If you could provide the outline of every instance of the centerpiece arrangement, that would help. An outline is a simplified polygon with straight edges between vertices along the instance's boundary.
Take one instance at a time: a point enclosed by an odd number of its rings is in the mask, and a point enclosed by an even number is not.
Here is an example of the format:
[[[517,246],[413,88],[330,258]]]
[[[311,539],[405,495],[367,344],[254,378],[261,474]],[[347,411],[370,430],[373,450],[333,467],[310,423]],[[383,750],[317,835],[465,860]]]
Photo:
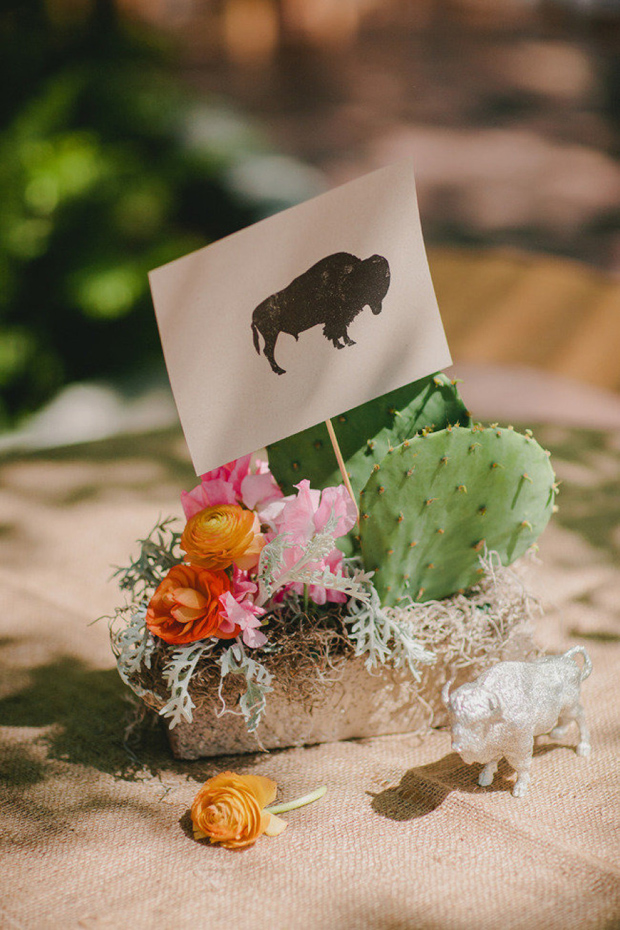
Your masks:
[[[548,455],[527,432],[473,423],[453,381],[437,374],[383,395],[334,418],[345,474],[340,474],[325,423],[269,445],[265,458],[248,455],[205,474],[196,488],[180,495],[186,524],[165,518],[141,544],[138,556],[116,575],[127,600],[110,623],[112,644],[122,679],[167,722],[172,751],[184,758],[426,729],[441,708],[441,689],[447,680],[469,677],[501,658],[521,658],[533,649],[527,627],[533,605],[517,576],[507,567],[532,546],[553,512],[556,486]]]

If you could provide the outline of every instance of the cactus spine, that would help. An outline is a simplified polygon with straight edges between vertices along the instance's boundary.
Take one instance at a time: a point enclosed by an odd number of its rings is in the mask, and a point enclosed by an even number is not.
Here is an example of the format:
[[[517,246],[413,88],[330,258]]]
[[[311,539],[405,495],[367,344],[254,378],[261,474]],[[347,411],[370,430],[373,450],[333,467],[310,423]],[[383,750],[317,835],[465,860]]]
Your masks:
[[[547,453],[528,435],[521,435],[511,429],[454,427],[419,436],[389,451],[369,478],[361,496],[360,537],[365,568],[375,571],[374,583],[384,605],[394,605],[408,598],[414,601],[438,599],[469,588],[479,580],[479,554],[485,549],[496,551],[505,566],[524,553],[543,530],[552,512],[556,490],[554,476]]]

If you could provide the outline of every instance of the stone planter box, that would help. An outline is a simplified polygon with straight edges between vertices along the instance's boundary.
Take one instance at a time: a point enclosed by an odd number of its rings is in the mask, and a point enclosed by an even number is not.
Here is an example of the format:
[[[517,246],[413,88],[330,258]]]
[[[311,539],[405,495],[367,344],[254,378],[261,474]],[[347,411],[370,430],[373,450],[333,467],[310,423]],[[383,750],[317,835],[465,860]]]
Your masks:
[[[445,724],[446,720],[440,690],[447,679],[455,678],[455,686],[479,674],[482,669],[501,659],[523,659],[535,652],[528,632],[522,631],[503,642],[470,667],[463,668],[461,661],[457,667],[439,659],[435,666],[425,668],[421,681],[417,684],[408,672],[383,666],[369,673],[360,657],[344,660],[329,677],[319,681],[311,697],[302,698],[297,691],[285,690],[275,678],[264,715],[255,734],[248,733],[243,717],[231,713],[217,714],[221,706],[215,685],[194,710],[192,723],[181,722],[172,731],[166,727],[171,748],[175,758],[188,760],[204,757],[248,753],[272,749],[402,733],[427,732],[431,727]],[[241,686],[234,680],[226,679],[223,691],[227,706],[234,708]]]
[[[416,618],[421,643],[436,655],[435,664],[421,667],[421,681],[415,681],[408,669],[395,669],[387,664],[368,671],[363,657],[334,655],[323,671],[283,666],[281,661],[271,669],[268,655],[263,660],[273,676],[264,714],[255,733],[248,733],[243,715],[234,712],[246,684],[243,676],[227,675],[221,684],[225,706],[233,711],[223,712],[218,689],[220,685],[219,667],[206,665],[192,680],[189,691],[195,704],[192,722],[180,722],[171,730],[163,719],[173,754],[180,759],[221,756],[343,740],[415,732],[422,734],[447,722],[440,694],[445,681],[453,680],[453,687],[477,677],[482,671],[501,660],[533,658],[538,652],[532,640],[534,603],[516,573],[495,567],[491,578],[468,595],[426,604]],[[168,701],[167,684],[151,671],[150,676],[124,675],[124,680],[149,707],[158,712]],[[292,655],[290,662],[300,661]]]
[[[426,727],[430,713],[415,697],[411,674],[385,667],[369,674],[361,658],[345,661],[332,679],[320,684],[310,700],[305,700],[293,692],[287,692],[274,680],[274,690],[269,693],[266,711],[256,732],[248,734],[243,717],[228,712],[218,718],[216,711],[220,705],[215,688],[213,697],[194,710],[192,723],[181,723],[167,733],[175,757],[185,759],[250,752],[412,731]],[[235,707],[235,681],[224,692],[227,705]]]

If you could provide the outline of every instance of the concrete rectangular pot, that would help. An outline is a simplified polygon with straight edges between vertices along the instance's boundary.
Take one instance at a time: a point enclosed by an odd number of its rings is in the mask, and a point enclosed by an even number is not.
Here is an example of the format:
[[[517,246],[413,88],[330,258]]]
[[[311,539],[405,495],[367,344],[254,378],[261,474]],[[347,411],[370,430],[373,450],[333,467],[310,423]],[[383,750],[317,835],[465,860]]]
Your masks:
[[[441,688],[448,679],[455,678],[455,686],[474,677],[486,667],[503,658],[524,658],[534,650],[529,634],[523,633],[507,642],[497,641],[497,647],[465,669],[461,660],[456,666],[439,658],[435,665],[425,668],[420,682],[415,682],[409,672],[382,665],[369,673],[362,658],[343,659],[336,669],[317,679],[316,687],[299,692],[294,683],[284,686],[274,677],[273,690],[267,696],[267,707],[256,732],[248,733],[243,717],[234,713],[219,714],[222,705],[218,697],[216,681],[194,710],[192,723],[183,722],[167,732],[171,748],[176,758],[187,759],[254,752],[262,750],[411,732],[427,732],[431,726],[445,723],[444,707],[441,701]],[[224,680],[223,693],[227,707],[234,708],[242,687],[234,675]]]

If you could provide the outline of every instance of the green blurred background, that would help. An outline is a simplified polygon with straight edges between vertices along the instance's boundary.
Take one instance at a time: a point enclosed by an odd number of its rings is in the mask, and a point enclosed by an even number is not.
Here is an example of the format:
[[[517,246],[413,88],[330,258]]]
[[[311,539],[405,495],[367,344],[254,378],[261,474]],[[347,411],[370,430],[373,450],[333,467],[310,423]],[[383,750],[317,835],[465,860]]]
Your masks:
[[[231,167],[264,150],[258,134],[231,111],[211,106],[173,75],[174,49],[164,34],[127,21],[111,0],[101,0],[88,4],[51,4],[36,0],[5,3],[0,18],[0,204],[0,427],[15,426],[65,384],[84,379],[113,378],[147,370],[150,363],[160,363],[161,351],[148,290],[147,271],[229,233],[291,202],[285,197],[246,197],[233,191],[226,177]],[[202,120],[211,128],[207,138],[197,138],[191,129]]]

